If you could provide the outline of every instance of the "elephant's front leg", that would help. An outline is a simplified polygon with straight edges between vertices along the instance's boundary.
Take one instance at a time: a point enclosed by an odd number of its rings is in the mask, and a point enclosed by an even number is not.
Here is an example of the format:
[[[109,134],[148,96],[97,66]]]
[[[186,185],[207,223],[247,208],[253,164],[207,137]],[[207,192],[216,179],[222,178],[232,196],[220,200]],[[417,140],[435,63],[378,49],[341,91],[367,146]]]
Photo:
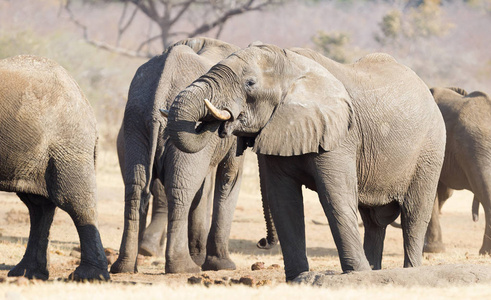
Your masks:
[[[168,196],[169,202],[168,226],[166,250],[165,259],[166,259],[165,268],[165,273],[196,273],[200,271],[200,268],[191,258],[188,246],[188,220],[192,199],[189,194],[189,191],[173,188]]]
[[[191,257],[196,264],[200,266],[204,264],[206,256],[206,246],[208,235],[210,228],[210,220],[211,204],[213,201],[213,193],[216,169],[209,172],[204,181],[202,186],[196,195],[191,206],[189,218],[188,239],[189,237],[189,250]]]
[[[269,201],[271,213],[275,224],[283,256],[285,270],[286,280],[291,281],[304,272],[309,271],[309,266],[306,254],[305,227],[303,201],[301,187],[301,183],[289,177],[282,176],[274,172],[270,172],[271,168],[260,166],[261,170],[261,176],[268,176],[268,181],[267,196]]]
[[[370,270],[370,266],[364,252],[358,227],[357,214],[358,199],[356,167],[354,154],[337,153],[333,151],[317,157],[316,162],[316,169],[317,175],[316,180],[317,190],[319,198],[329,222],[330,227],[338,252],[341,265],[343,272]]]
[[[195,263],[191,257],[189,247],[189,225],[188,221],[191,207],[193,201],[203,185],[204,180],[209,170],[209,164],[210,158],[203,153],[199,155],[181,152],[174,148],[170,148],[165,159],[165,180],[164,184],[168,201],[168,219],[166,252],[165,256],[166,260],[165,269],[166,273],[194,273],[200,271],[200,267]]]
[[[239,157],[235,157],[236,148],[232,148],[233,151],[218,165],[216,178],[213,210],[212,223],[207,243],[206,260],[202,267],[203,270],[235,270],[236,266],[229,256],[228,246],[231,227],[240,187],[244,155]]]

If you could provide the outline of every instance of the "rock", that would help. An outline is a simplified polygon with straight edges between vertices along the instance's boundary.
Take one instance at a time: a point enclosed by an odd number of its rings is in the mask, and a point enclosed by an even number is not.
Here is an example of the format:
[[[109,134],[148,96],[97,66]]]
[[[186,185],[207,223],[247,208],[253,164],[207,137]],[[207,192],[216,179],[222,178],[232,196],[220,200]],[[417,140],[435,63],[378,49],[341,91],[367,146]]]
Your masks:
[[[247,286],[255,286],[256,282],[256,281],[253,277],[249,276],[244,276],[239,279],[239,283],[243,284]]]
[[[195,284],[202,285],[203,285],[207,287],[211,286],[214,283],[207,274],[203,274],[200,276],[193,276],[188,278],[188,284],[197,285]]]
[[[272,285],[272,281],[267,279],[259,281],[256,285],[257,287],[264,286],[268,286]]]
[[[281,269],[281,266],[277,264],[272,264],[272,265],[267,268],[269,269]]]
[[[304,272],[292,281],[298,283],[316,286],[340,288],[350,286],[373,286],[390,284],[396,286],[418,286],[443,287],[474,283],[491,283],[491,266],[487,265],[463,264],[457,265],[448,265],[426,266],[411,268],[402,268],[372,271],[352,272],[347,274],[335,275],[329,272],[322,273],[316,272]]]
[[[188,284],[194,285],[198,284],[202,284],[203,280],[203,278],[202,277],[192,276],[193,277],[189,277],[187,283],[188,281]]]
[[[70,253],[70,256],[80,259],[81,257],[81,253],[78,249],[77,251],[74,247]]]
[[[265,263],[263,262],[258,262],[254,263],[251,267],[251,270],[254,271],[265,269]]]
[[[109,248],[105,248],[104,251],[106,256],[113,255],[118,255],[118,253],[115,249]]]

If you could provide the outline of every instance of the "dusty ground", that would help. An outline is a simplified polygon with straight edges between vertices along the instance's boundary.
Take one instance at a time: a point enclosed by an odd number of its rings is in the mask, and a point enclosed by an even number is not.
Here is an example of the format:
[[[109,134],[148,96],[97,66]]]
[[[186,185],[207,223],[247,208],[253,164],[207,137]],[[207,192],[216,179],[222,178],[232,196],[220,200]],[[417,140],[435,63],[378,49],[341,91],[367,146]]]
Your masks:
[[[51,282],[44,284],[37,282],[13,282],[5,279],[9,269],[19,262],[25,250],[29,229],[27,209],[15,194],[0,192],[0,283],[0,296],[5,295],[8,299],[12,294],[28,297],[32,295],[40,296],[36,291],[42,286],[48,286],[47,298],[54,293],[70,293],[71,288],[91,294],[95,288],[101,297],[110,293],[120,293],[124,298],[154,286],[160,289],[172,289],[165,294],[185,295],[191,298],[202,298],[208,295],[205,288],[196,286],[190,289],[187,282],[190,276],[208,276],[212,280],[237,280],[247,275],[257,283],[268,285],[269,292],[274,294],[276,288],[285,289],[282,257],[278,248],[269,251],[259,250],[255,245],[258,239],[263,237],[265,231],[259,192],[255,156],[248,151],[247,166],[244,173],[244,180],[232,228],[230,246],[231,254],[237,265],[237,271],[205,272],[201,274],[164,275],[164,258],[144,258],[140,260],[139,274],[112,274],[112,283],[81,288],[56,280],[67,277],[75,268],[78,260],[73,250],[78,244],[78,237],[73,223],[65,212],[58,210],[51,230],[51,242],[49,250],[51,259],[50,276]],[[464,191],[455,194],[444,206],[441,218],[444,240],[447,250],[444,254],[424,254],[423,266],[431,266],[451,264],[470,264],[491,267],[491,257],[482,257],[478,255],[484,229],[483,211],[478,223],[472,222],[471,213],[472,193]],[[103,243],[106,248],[119,249],[123,225],[123,186],[116,157],[113,153],[100,153],[98,165],[99,225]],[[320,272],[328,270],[340,273],[339,261],[331,234],[321,207],[315,194],[310,191],[305,191],[306,227],[308,254],[311,270]],[[392,269],[401,267],[403,263],[402,234],[400,229],[388,227],[383,262],[383,269]],[[458,295],[478,298],[484,295],[491,296],[491,284],[486,285],[453,287]],[[266,269],[251,272],[251,265],[257,262],[264,262]],[[446,295],[451,289],[432,288],[440,295]],[[391,293],[399,293],[401,288],[389,286],[385,288]],[[225,293],[231,287],[216,287],[217,294]],[[296,297],[303,295],[295,289],[287,296]],[[417,290],[406,295],[418,296],[421,291],[416,287],[411,287]],[[317,289],[308,288],[309,292],[320,293]],[[378,288],[372,288],[378,293],[387,294]],[[352,294],[341,292],[342,298]],[[256,292],[246,294],[253,297]],[[366,289],[361,295],[368,295]],[[275,263],[281,267],[274,268]],[[110,288],[117,285],[117,289]],[[360,228],[361,235],[364,229]]]

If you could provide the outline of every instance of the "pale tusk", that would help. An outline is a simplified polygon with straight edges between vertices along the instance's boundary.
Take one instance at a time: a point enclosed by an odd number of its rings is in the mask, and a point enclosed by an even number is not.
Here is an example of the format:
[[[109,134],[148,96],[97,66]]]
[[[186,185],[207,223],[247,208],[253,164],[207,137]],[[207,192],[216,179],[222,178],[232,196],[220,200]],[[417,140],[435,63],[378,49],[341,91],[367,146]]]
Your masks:
[[[205,104],[206,106],[209,110],[212,115],[217,119],[223,121],[229,120],[231,118],[231,114],[228,111],[224,110],[217,109],[208,99],[204,99]]]
[[[168,110],[163,109],[159,109],[162,115],[166,118],[168,118],[169,112]]]

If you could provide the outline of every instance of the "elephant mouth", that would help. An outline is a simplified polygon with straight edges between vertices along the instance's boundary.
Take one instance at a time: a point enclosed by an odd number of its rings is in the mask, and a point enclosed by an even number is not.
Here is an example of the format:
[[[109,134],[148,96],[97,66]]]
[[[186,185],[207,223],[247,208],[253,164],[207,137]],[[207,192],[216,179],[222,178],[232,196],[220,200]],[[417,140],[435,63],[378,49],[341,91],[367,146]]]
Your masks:
[[[234,130],[235,126],[233,121],[225,121],[220,124],[218,131],[219,137],[222,138],[228,137],[232,135]]]

